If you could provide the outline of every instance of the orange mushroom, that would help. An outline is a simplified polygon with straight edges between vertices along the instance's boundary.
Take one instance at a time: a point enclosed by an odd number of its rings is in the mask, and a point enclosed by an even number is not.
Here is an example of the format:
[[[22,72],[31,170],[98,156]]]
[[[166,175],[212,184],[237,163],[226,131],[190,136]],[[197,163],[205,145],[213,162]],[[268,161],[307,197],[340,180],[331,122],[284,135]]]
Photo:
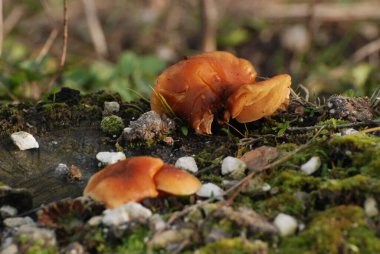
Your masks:
[[[151,99],[151,109],[159,113],[168,113],[167,105],[178,117],[182,118],[186,121],[194,128],[197,133],[204,134],[211,134],[211,126],[215,115],[222,113],[225,121],[229,121],[230,117],[235,118],[240,122],[246,122],[256,120],[262,117],[273,114],[277,109],[285,107],[288,102],[290,83],[290,76],[286,75],[280,75],[266,81],[255,83],[256,72],[253,66],[245,59],[238,58],[227,52],[217,51],[193,56],[179,62],[166,69],[157,79]]]
[[[170,164],[165,164],[157,173],[154,177],[154,181],[156,185],[157,190],[161,191],[175,195],[190,195],[198,191],[201,186],[200,181],[194,176],[185,171],[181,170]]]
[[[164,191],[171,194],[178,195],[189,195],[194,193],[200,188],[200,183],[198,179],[188,173],[177,168],[169,164],[165,164],[161,159],[145,156],[133,157],[110,165],[106,167],[92,176],[84,190],[84,194],[91,197],[96,200],[104,203],[109,208],[114,208],[132,201],[137,202],[149,197],[157,197],[160,191]],[[168,187],[170,185],[177,187]],[[181,185],[183,185],[181,190]]]

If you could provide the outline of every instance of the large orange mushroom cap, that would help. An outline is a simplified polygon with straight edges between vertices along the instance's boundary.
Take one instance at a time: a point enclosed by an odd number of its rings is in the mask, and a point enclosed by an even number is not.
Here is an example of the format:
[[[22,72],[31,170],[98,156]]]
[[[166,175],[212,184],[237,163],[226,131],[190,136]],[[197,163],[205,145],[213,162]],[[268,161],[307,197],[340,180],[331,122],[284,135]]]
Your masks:
[[[193,56],[179,62],[166,69],[157,79],[151,99],[151,108],[155,111],[161,113],[168,113],[165,104],[169,105],[171,109],[176,115],[186,121],[194,128],[197,133],[204,133],[211,134],[211,125],[214,119],[214,115],[224,108],[225,100],[241,86],[245,84],[250,84],[255,82],[256,72],[253,66],[245,59],[238,58],[230,53],[218,51]]]
[[[154,177],[154,181],[158,190],[175,195],[189,195],[193,194],[197,192],[201,186],[201,183],[196,177],[185,171],[177,168],[170,164],[165,164],[160,170]]]
[[[141,156],[142,157],[133,157],[129,159],[120,161],[110,165],[93,175],[90,179],[84,191],[84,195],[87,195],[98,201],[103,202],[109,208],[114,208],[126,203],[133,201],[136,202],[148,197],[157,197],[158,193],[153,178],[165,163],[162,160],[157,158]]]

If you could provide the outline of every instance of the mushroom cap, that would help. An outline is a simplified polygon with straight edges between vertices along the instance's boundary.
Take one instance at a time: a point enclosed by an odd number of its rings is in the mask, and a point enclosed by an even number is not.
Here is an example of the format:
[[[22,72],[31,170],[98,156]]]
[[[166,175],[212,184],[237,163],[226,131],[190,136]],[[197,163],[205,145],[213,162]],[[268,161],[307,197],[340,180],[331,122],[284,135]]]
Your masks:
[[[279,109],[284,109],[288,106],[291,82],[291,77],[286,74],[282,74],[261,82],[243,85],[234,93],[228,98],[227,107],[232,118],[236,118],[238,122],[244,123],[254,121],[266,116],[272,115],[274,113]]]
[[[98,201],[105,203],[106,207],[110,208],[114,208],[126,203],[133,201],[137,202],[148,197],[157,197],[158,193],[153,178],[156,173],[160,170],[164,163],[161,159],[144,156],[139,157],[134,157],[109,165],[92,176],[89,181],[84,191],[84,195],[89,196]]]
[[[189,173],[174,166],[170,164],[165,164],[161,169],[154,177],[154,181],[158,190],[168,193],[176,195],[189,195],[193,194],[197,192],[201,186],[201,182],[194,176]]]
[[[157,79],[151,99],[151,109],[159,113],[168,113],[172,111],[191,125],[197,133],[204,133],[211,134],[211,125],[216,113],[224,108],[225,100],[242,85],[253,83],[256,77],[256,72],[254,68],[247,60],[238,58],[231,53],[220,51],[201,54],[190,57],[175,64],[166,69]],[[166,104],[172,109],[168,111]]]

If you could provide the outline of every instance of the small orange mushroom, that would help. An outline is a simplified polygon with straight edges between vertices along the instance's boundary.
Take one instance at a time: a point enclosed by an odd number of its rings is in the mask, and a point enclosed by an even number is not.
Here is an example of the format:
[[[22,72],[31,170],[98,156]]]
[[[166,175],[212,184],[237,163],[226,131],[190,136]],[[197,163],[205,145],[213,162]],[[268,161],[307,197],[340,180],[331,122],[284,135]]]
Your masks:
[[[164,191],[171,194],[178,195],[190,195],[196,192],[200,188],[200,183],[198,179],[188,173],[177,168],[169,164],[165,164],[161,159],[145,156],[133,157],[110,165],[106,167],[92,176],[84,190],[84,194],[91,197],[96,200],[104,203],[109,208],[114,208],[133,201],[137,202],[149,197],[157,197],[160,191]],[[170,184],[174,188],[168,187]]]
[[[266,81],[255,83],[256,73],[255,69],[247,60],[239,58],[227,52],[217,51],[193,56],[179,62],[171,66],[162,73],[157,79],[151,99],[151,109],[159,113],[167,113],[167,104],[171,111],[189,123],[195,130],[198,134],[211,134],[211,126],[215,116],[223,112],[224,121],[229,121],[230,117],[235,118],[240,122],[246,122],[253,121],[272,114],[278,109],[282,109],[287,105],[290,89],[290,75],[280,75]]]
[[[201,185],[200,181],[194,176],[185,171],[181,170],[170,164],[165,164],[154,177],[154,181],[158,190],[175,195],[190,195],[198,191]]]

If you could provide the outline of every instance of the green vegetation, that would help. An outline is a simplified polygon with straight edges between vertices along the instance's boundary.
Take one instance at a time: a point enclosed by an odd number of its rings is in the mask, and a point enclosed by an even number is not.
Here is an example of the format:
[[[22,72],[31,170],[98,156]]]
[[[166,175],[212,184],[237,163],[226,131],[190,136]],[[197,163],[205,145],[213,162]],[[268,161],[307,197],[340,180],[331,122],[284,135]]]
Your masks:
[[[378,253],[380,250],[380,240],[375,233],[368,225],[365,219],[364,211],[360,207],[352,206],[338,206],[316,214],[305,230],[301,231],[298,235],[282,240],[278,247],[282,253],[299,253],[320,254],[329,253],[333,254],[344,253]],[[275,249],[272,249],[272,253],[276,253]]]

